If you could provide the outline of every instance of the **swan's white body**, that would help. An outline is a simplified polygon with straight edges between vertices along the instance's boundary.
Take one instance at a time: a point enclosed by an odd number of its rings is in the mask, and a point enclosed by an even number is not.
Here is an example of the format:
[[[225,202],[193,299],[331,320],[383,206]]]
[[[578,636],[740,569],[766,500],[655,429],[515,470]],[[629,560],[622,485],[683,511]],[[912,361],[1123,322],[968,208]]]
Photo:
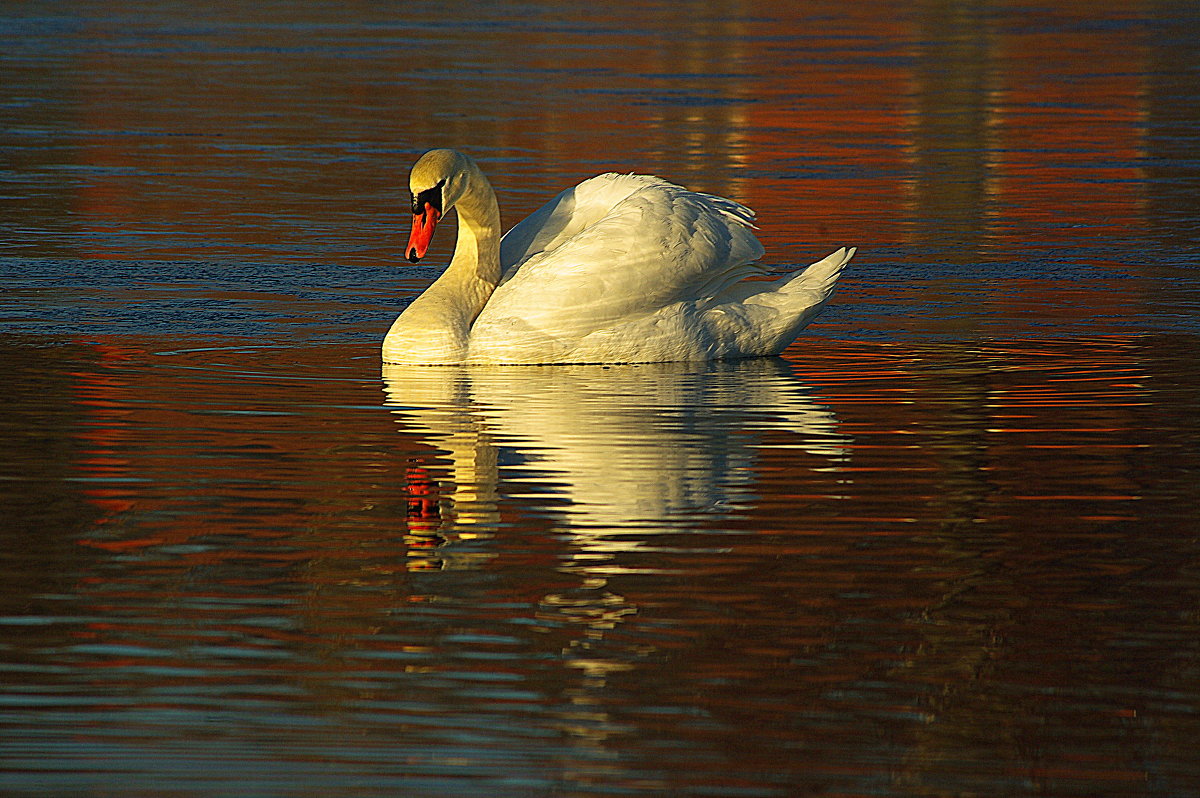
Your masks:
[[[443,208],[457,207],[460,228],[454,257],[444,273],[395,320],[382,345],[384,362],[417,365],[664,362],[742,358],[779,354],[823,306],[854,250],[842,248],[808,268],[773,281],[744,279],[766,273],[754,263],[764,251],[752,232],[753,212],[732,200],[693,192],[651,176],[604,174],[564,191],[500,238],[495,192],[473,161],[453,150],[434,150],[417,161],[410,178],[415,217],[409,258],[421,257]]]

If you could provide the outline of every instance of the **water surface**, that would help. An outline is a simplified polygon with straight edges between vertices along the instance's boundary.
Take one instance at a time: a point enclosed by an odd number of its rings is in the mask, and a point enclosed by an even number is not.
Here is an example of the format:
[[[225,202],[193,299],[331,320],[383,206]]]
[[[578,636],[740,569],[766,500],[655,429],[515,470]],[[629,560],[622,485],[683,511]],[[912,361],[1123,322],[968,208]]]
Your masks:
[[[241,6],[121,2],[23,4],[0,23],[0,206],[0,507],[0,792],[13,795],[229,796],[536,795],[1186,795],[1199,792],[1200,405],[1195,13],[1172,4],[630,3],[593,7],[513,2],[487,6],[267,3]],[[861,248],[833,303],[782,358],[729,364],[381,370],[377,348],[392,318],[445,264],[453,238],[443,236],[422,267],[402,267],[407,167],[425,148],[468,149],[494,180],[507,226],[567,185],[605,170],[651,172],[755,207],[769,264],[792,269],[847,243]]]

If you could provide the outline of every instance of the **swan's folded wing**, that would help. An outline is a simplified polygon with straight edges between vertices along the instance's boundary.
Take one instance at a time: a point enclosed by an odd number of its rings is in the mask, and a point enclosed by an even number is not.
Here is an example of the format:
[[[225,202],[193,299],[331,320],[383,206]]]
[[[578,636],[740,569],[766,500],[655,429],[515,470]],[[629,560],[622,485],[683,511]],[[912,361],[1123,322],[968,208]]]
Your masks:
[[[533,256],[546,251],[552,251],[606,217],[622,201],[638,191],[651,187],[673,185],[659,178],[645,175],[622,175],[608,173],[590,179],[563,191],[506,233],[501,241],[501,265],[507,279],[519,267]]]
[[[563,195],[534,215],[547,213],[528,229],[513,228],[509,255],[522,249],[529,255],[495,292],[472,328],[472,345],[546,345],[553,340],[567,346],[584,335],[645,316],[675,303],[703,301],[755,270],[746,266],[761,257],[763,249],[750,229],[753,213],[732,201],[693,192],[651,177],[599,215],[591,204],[588,213],[566,213]],[[575,189],[577,210],[580,192],[586,183]]]

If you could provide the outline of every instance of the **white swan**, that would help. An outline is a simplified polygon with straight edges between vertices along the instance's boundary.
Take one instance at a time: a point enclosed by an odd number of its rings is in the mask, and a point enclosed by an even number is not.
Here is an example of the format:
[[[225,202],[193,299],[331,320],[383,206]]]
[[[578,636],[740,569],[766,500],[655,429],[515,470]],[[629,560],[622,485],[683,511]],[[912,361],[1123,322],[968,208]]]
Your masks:
[[[459,209],[458,237],[454,255],[446,271],[399,315],[384,340],[382,354],[385,363],[420,365],[673,362],[778,355],[823,306],[854,249],[842,248],[807,269],[770,281],[744,279],[767,272],[754,264],[764,250],[751,231],[754,212],[731,200],[690,191],[652,176],[604,174],[564,191],[501,237],[498,203],[488,180],[469,156],[441,148],[424,154],[410,172],[414,219],[406,254],[413,263],[424,257],[437,223],[452,207]]]

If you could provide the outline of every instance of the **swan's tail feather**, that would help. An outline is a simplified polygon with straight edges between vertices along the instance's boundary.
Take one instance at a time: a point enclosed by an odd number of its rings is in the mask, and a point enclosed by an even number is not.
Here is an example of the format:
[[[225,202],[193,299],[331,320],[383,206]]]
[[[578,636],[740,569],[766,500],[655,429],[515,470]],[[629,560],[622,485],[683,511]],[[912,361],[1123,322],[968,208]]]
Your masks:
[[[842,247],[821,260],[812,264],[805,269],[788,278],[778,290],[782,293],[793,293],[803,291],[812,291],[825,296],[831,294],[838,277],[857,251],[854,247]]]
[[[748,309],[757,306],[760,310],[755,314],[756,344],[744,350],[749,354],[779,354],[794,340],[799,333],[819,312],[833,294],[835,285],[842,271],[856,252],[855,248],[843,247],[803,270],[771,285],[776,288],[747,297],[743,306]]]

